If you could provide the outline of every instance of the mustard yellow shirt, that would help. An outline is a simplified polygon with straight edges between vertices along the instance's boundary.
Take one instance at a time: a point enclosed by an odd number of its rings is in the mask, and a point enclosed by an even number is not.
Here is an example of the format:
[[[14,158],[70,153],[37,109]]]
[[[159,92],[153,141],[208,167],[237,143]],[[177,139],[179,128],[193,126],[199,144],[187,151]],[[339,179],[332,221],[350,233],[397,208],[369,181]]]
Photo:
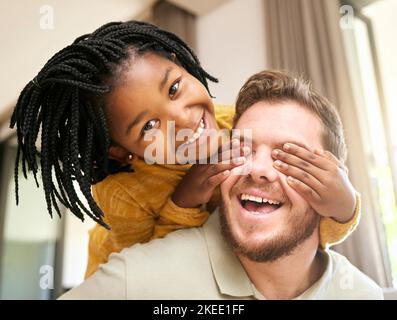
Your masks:
[[[138,159],[132,163],[134,172],[124,172],[111,175],[91,188],[94,199],[105,214],[104,220],[111,228],[110,232],[98,224],[91,230],[89,236],[89,244],[88,263],[86,273],[86,278],[95,272],[101,263],[106,263],[110,254],[121,250],[134,244],[147,242],[153,239],[162,237],[175,230],[183,228],[201,226],[207,219],[210,211],[214,209],[220,194],[218,187],[207,207],[208,211],[199,208],[181,208],[174,204],[171,197],[176,187],[192,165],[172,165],[146,164],[142,159]],[[357,194],[356,209],[353,217],[348,223],[340,223],[330,218],[320,218],[320,241],[323,248],[344,240],[351,232],[357,224],[360,214],[360,200]],[[234,106],[216,106],[216,120],[220,129],[231,129],[234,112]]]

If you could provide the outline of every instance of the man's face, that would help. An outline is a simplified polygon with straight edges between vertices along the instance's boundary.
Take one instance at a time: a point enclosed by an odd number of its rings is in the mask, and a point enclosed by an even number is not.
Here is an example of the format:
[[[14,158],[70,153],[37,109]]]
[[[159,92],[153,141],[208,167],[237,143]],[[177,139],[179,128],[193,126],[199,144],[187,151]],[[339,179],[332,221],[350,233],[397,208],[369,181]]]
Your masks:
[[[223,233],[237,254],[243,255],[251,260],[261,262],[270,262],[288,254],[317,230],[319,217],[304,199],[287,184],[286,176],[275,169],[271,155],[272,150],[282,148],[283,144],[290,142],[302,145],[312,151],[316,148],[323,148],[322,141],[322,128],[320,120],[310,111],[291,101],[287,101],[276,104],[271,104],[264,102],[259,102],[250,107],[240,118],[235,128],[242,130],[252,130],[252,157],[247,165],[251,165],[250,173],[246,175],[240,175],[232,174],[221,186],[222,197],[221,216],[221,224]]]

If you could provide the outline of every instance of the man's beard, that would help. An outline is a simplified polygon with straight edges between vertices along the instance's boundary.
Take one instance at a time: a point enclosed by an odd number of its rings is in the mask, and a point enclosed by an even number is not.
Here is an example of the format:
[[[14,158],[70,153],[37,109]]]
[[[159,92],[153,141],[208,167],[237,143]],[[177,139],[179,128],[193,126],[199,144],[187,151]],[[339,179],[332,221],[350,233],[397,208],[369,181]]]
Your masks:
[[[255,245],[250,245],[242,239],[238,239],[233,232],[227,217],[226,209],[224,203],[223,199],[219,209],[219,213],[221,230],[223,236],[232,248],[235,253],[246,257],[252,261],[259,262],[273,262],[282,257],[290,255],[296,248],[312,235],[319,225],[320,217],[310,206],[305,212],[296,212],[290,211],[285,226],[281,231],[281,232],[270,239],[267,239],[259,242]]]

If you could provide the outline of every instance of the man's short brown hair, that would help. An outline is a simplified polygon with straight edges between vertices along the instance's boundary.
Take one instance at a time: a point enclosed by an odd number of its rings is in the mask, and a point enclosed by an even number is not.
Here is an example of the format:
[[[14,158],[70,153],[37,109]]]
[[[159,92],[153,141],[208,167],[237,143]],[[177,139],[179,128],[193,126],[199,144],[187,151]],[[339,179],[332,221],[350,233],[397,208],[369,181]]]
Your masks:
[[[321,120],[323,127],[323,140],[324,148],[334,154],[340,161],[345,161],[347,152],[342,123],[339,115],[333,104],[324,97],[313,90],[311,83],[301,78],[295,78],[284,72],[278,71],[262,71],[250,77],[239,91],[236,104],[236,112],[234,118],[234,127],[243,113],[254,104],[260,101],[271,103],[275,103],[293,101],[313,112]]]

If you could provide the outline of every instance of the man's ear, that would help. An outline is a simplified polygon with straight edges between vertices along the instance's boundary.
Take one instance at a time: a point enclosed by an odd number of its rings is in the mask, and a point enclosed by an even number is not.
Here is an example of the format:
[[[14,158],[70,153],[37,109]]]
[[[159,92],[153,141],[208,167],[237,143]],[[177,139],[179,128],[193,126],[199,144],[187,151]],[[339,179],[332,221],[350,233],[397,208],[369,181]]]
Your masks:
[[[132,153],[124,148],[118,145],[112,145],[109,149],[109,150],[108,154],[110,159],[116,160],[121,163],[124,164],[130,164],[136,159],[136,155]]]

